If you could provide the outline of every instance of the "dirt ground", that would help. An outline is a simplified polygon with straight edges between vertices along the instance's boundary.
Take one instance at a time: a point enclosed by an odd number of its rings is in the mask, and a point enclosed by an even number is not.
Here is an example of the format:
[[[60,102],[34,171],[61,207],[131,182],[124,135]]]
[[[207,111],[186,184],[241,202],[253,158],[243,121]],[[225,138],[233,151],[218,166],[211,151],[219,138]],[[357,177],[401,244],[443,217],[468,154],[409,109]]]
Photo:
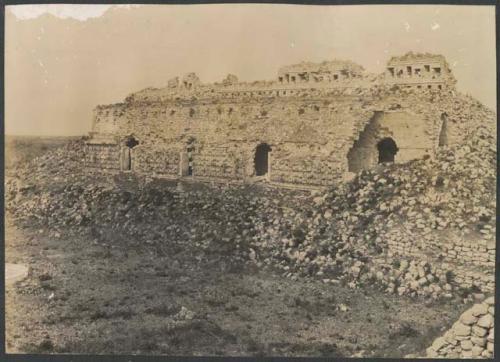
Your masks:
[[[208,254],[197,249],[188,242],[172,244],[167,255],[160,256],[145,244],[140,248],[121,245],[104,246],[85,239],[62,240],[50,237],[42,230],[18,230],[8,220],[6,238],[6,262],[25,263],[30,267],[29,278],[6,289],[6,353],[138,354],[254,356],[355,356],[398,357],[422,353],[435,337],[450,326],[467,307],[456,300],[432,304],[371,290],[349,289],[340,285],[326,284],[320,280],[300,279],[292,281],[271,270],[233,263],[215,253]]]

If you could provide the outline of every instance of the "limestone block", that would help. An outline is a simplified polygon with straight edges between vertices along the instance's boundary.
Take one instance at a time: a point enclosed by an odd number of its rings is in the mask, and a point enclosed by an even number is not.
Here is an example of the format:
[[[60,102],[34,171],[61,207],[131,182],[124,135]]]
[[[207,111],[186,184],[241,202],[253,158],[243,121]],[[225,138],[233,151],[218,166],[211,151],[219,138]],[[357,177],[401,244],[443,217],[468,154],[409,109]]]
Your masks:
[[[461,337],[470,336],[471,332],[471,327],[462,323],[459,322],[455,324],[453,328],[454,332],[457,336],[463,336]]]
[[[444,335],[443,337],[445,338],[447,342],[451,344],[456,344],[453,342],[456,342],[455,335],[453,331],[453,329],[449,329]]]
[[[472,358],[472,351],[470,350],[462,350],[461,355],[462,358]]]
[[[477,324],[479,327],[488,328],[492,327],[494,324],[494,319],[492,315],[490,314],[485,314],[478,320]]]
[[[480,304],[476,304],[471,308],[471,312],[473,316],[481,316],[488,313],[488,305],[484,303]]]
[[[460,347],[461,345],[462,350],[467,351],[472,349],[472,342],[469,340],[464,340],[460,342]]]
[[[487,337],[487,341],[492,342],[494,342],[494,328],[491,328]]]
[[[439,357],[439,355],[434,348],[430,347],[426,349],[426,355],[431,358],[435,358]]]
[[[479,326],[476,325],[472,327],[472,331],[473,335],[480,337],[484,337],[487,333],[487,329],[483,328]]]
[[[444,337],[438,337],[434,342],[432,345],[432,348],[436,351],[438,351],[445,346],[449,344],[448,343]]]
[[[478,318],[478,317],[472,315],[472,313],[470,309],[469,309],[460,316],[460,320],[463,324],[467,325],[471,325],[477,322]]]
[[[488,342],[487,345],[487,350],[492,353],[493,353],[494,349],[494,343],[492,342]]]
[[[473,336],[472,335],[471,340],[472,343],[481,347],[483,347],[485,346],[487,341],[486,337],[481,337]]]
[[[493,356],[492,352],[491,352],[486,349],[481,353],[481,356],[485,358],[489,358],[493,357]]]
[[[473,358],[478,357],[481,355],[484,350],[485,349],[479,346],[473,346],[471,350]]]

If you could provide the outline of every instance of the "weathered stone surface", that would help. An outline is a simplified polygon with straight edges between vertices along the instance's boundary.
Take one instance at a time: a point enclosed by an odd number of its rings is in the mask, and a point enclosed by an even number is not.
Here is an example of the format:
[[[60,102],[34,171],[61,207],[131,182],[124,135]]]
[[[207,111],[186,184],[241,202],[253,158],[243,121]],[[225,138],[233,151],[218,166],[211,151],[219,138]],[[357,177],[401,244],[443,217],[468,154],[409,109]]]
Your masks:
[[[494,342],[494,330],[492,327],[492,330],[491,328],[487,337],[487,341],[492,342]]]
[[[460,320],[463,324],[467,325],[471,325],[477,322],[478,318],[478,317],[473,316],[471,310],[468,310],[462,314],[460,318]]]
[[[487,329],[493,326],[494,324],[494,317],[490,314],[485,314],[477,321],[477,325],[479,326]]]
[[[494,343],[490,342],[488,342],[487,345],[487,350],[492,353],[494,352]]]
[[[487,329],[484,328],[477,325],[474,325],[472,328],[472,332],[475,336],[482,337],[486,335],[487,333]]]
[[[493,357],[493,356],[492,352],[491,352],[486,349],[481,353],[481,356],[485,358],[489,358]]]
[[[437,358],[439,355],[434,348],[430,347],[426,349],[427,356],[431,358]]]
[[[448,344],[445,338],[444,337],[440,337],[436,339],[432,345],[432,347],[435,351],[439,351],[442,347]]]
[[[475,304],[471,309],[471,314],[476,317],[481,316],[488,313],[488,306],[485,304]]]
[[[471,350],[473,345],[472,346],[472,342],[469,340],[463,340],[465,341],[461,341],[460,345],[463,351],[464,350]]]
[[[472,335],[471,340],[472,343],[481,347],[483,347],[485,346],[487,341],[485,337],[481,337],[473,336]]]
[[[471,327],[462,323],[458,323],[453,326],[454,333],[458,336],[469,336],[471,333]]]
[[[494,306],[495,303],[494,298],[493,296],[486,298],[484,302],[486,304],[490,306]]]
[[[473,357],[472,352],[471,350],[462,350],[461,355],[462,358],[471,358]]]
[[[472,358],[477,357],[481,356],[481,355],[484,350],[484,348],[478,346],[474,346],[471,348]]]

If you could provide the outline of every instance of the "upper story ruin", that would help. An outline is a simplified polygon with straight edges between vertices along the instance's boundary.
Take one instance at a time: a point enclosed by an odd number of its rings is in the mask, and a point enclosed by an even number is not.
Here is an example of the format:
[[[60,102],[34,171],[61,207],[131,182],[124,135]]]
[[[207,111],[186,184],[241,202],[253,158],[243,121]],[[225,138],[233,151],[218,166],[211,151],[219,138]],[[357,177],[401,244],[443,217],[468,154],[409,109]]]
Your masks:
[[[386,83],[411,87],[415,87],[418,89],[424,88],[431,89],[436,88],[440,90],[446,88],[450,88],[455,86],[456,81],[445,59],[442,55],[424,54],[416,54],[411,52],[399,57],[392,57],[388,62],[384,79]]]
[[[449,90],[454,88],[456,82],[444,57],[440,55],[422,54],[415,54],[410,52],[403,56],[391,58],[384,73],[380,74],[367,73],[363,67],[351,61],[339,60],[325,61],[320,63],[306,62],[285,66],[279,69],[276,79],[265,81],[241,82],[236,75],[228,74],[221,82],[211,83],[203,83],[195,73],[188,73],[181,78],[177,77],[168,80],[167,87],[160,89],[148,88],[130,95],[125,101],[163,101],[195,98],[232,98],[247,97],[264,98],[269,97],[322,96],[326,94],[335,95],[349,95],[369,92],[373,88],[382,87],[387,85],[416,90],[424,88],[428,89]]]
[[[353,62],[336,60],[319,63],[304,62],[279,68],[276,78],[268,81],[242,82],[231,73],[220,82],[208,84],[202,82],[194,72],[169,80],[165,89],[149,88],[129,95],[123,103],[99,106],[95,109],[92,129],[86,151],[86,165],[90,168],[115,172],[132,172],[157,177],[203,181],[248,182],[259,179],[278,185],[294,187],[324,187],[332,184],[349,174],[387,162],[404,162],[434,154],[437,149],[459,142],[473,125],[470,120],[478,115],[489,117],[479,103],[456,93],[455,80],[444,58],[438,55],[408,53],[404,56],[391,58],[383,74],[371,74]]]

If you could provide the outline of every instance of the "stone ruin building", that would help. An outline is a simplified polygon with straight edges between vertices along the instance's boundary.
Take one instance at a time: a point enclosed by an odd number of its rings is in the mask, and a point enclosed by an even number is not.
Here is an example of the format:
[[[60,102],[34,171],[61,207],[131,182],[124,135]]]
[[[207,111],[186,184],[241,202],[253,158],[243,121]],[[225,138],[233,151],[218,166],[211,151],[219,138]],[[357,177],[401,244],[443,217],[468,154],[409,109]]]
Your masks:
[[[466,122],[460,116],[454,103],[456,81],[444,57],[440,55],[410,53],[390,59],[383,74],[370,74],[354,62],[336,60],[319,63],[304,62],[279,68],[276,79],[269,81],[241,82],[231,73],[219,83],[203,84],[194,72],[169,80],[165,89],[148,88],[128,96],[123,103],[97,106],[94,112],[93,127],[86,144],[85,158],[87,167],[102,171],[133,174],[176,181],[245,182],[263,181],[276,186],[299,188],[317,188],[326,187],[357,172],[387,162],[401,163],[426,156],[432,157],[437,148],[460,142]]]

